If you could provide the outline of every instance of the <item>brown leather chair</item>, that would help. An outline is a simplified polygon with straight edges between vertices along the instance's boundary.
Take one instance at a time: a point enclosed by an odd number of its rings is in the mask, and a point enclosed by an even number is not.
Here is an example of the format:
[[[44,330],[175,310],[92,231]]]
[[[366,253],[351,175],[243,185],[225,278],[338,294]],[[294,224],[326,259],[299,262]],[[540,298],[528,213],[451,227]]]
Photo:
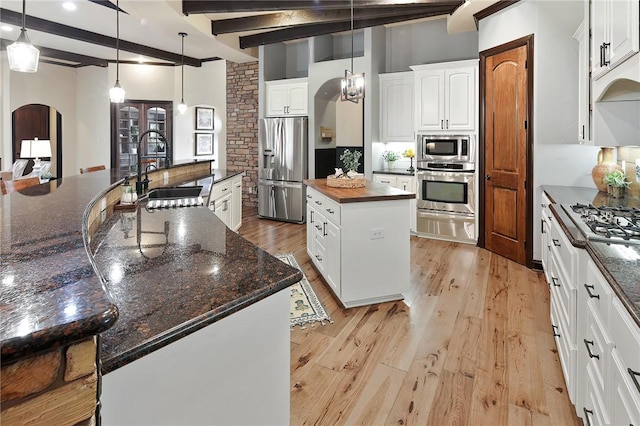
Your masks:
[[[107,168],[103,165],[98,165],[100,166],[93,166],[85,168],[80,168],[80,174],[84,174],[97,171],[104,170]]]
[[[0,180],[0,192],[4,195],[15,191],[19,191],[26,188],[36,185],[40,185],[40,179],[37,177],[33,177],[29,178],[26,178],[14,180]]]

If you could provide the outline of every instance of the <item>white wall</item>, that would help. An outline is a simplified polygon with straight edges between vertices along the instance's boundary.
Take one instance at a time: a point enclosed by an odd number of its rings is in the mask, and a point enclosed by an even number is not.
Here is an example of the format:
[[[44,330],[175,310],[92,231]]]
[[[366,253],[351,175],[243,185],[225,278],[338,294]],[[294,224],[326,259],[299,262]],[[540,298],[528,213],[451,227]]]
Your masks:
[[[360,147],[364,146],[363,141],[363,118],[364,110],[362,102],[355,103],[348,101],[337,100],[336,103],[336,145],[341,147],[354,146]]]
[[[3,169],[11,165],[11,112],[23,105],[33,103],[49,105],[61,113],[63,126],[63,176],[78,174],[78,168],[102,164],[110,167],[110,105],[107,92],[115,82],[115,65],[111,64],[108,69],[95,67],[73,68],[41,63],[37,73],[29,74],[9,71],[5,54],[3,51],[1,99],[0,105],[2,116],[0,150],[3,160]],[[176,107],[181,97],[181,76],[180,67],[137,64],[120,64],[120,82],[126,92],[126,99],[172,101],[174,105],[174,160],[180,160],[194,158],[194,106],[199,105],[215,108],[214,155],[217,165],[226,164],[226,62],[221,60],[204,63],[201,68],[185,66],[184,99],[190,107],[184,117],[178,114]]]
[[[534,195],[534,259],[540,259],[539,237],[540,233],[540,194],[539,185],[550,185],[595,187],[590,177],[590,172],[596,161],[597,148],[579,145],[577,139],[578,97],[577,93],[578,71],[578,46],[572,35],[581,22],[584,4],[580,1],[523,0],[479,22],[479,50],[482,51],[534,33],[534,88],[533,125],[534,187],[536,191]]]
[[[55,108],[62,116],[63,156],[63,174],[69,174],[75,166],[75,157],[67,159],[65,155],[66,151],[73,152],[77,149],[76,129],[75,125],[76,121],[76,68],[62,67],[40,62],[37,73],[22,73],[10,71],[7,63],[3,60],[3,67],[8,79],[3,79],[3,94],[9,97],[8,109],[2,111],[3,120],[5,127],[3,134],[3,168],[9,168],[12,163],[11,159],[12,131],[12,113],[21,106],[29,104],[42,104]]]

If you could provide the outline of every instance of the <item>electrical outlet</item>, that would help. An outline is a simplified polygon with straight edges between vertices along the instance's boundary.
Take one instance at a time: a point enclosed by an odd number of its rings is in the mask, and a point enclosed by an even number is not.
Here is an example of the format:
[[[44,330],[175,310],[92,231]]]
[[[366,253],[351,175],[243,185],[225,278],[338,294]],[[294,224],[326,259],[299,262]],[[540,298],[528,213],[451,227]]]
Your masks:
[[[167,185],[169,182],[169,173],[170,172],[166,171],[163,173],[163,177],[164,185]]]
[[[248,194],[252,194],[253,192],[253,188],[254,187],[250,186],[246,189],[248,190]]]
[[[374,228],[370,229],[370,239],[372,240],[379,239],[383,239],[384,237],[384,228]]]

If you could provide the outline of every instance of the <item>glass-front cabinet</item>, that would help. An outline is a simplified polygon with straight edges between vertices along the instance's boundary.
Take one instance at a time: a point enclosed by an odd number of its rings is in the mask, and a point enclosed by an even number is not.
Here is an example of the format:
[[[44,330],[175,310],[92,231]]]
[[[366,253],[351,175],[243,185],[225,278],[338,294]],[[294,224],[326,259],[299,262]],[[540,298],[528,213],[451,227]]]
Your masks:
[[[116,168],[123,174],[132,174],[137,172],[138,162],[138,156],[141,155],[141,166],[143,170],[151,164],[159,168],[165,167],[167,157],[172,160],[171,127],[172,115],[171,102],[145,101],[129,101],[119,104],[112,104],[111,114],[112,130],[111,159],[111,167]],[[169,143],[168,147],[157,133],[146,134],[138,151],[139,136],[148,130],[155,130],[162,133]]]

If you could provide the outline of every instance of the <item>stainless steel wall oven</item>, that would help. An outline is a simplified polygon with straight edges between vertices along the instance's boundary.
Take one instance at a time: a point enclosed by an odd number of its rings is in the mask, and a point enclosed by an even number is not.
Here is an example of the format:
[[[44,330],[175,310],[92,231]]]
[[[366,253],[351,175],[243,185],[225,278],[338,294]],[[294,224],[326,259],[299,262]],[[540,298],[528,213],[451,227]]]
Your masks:
[[[442,136],[421,135],[422,145],[417,174],[418,186],[417,209],[417,230],[420,235],[448,240],[474,243],[476,239],[476,225],[475,221],[476,203],[475,147],[472,136]],[[434,142],[436,146],[427,146]]]

